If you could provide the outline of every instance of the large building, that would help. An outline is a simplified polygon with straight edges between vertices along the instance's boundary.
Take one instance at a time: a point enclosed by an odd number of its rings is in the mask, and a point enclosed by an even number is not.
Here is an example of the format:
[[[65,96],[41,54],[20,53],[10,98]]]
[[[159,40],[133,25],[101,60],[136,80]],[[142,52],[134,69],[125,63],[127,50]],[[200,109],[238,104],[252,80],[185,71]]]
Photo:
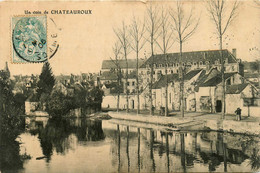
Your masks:
[[[246,90],[251,87],[252,89],[253,95],[248,94],[239,100],[239,103],[244,103],[245,99],[250,100],[255,103],[250,105],[252,112],[256,113],[254,106],[258,105],[258,91],[250,85],[247,85],[244,76],[244,67],[240,59],[237,59],[236,54],[236,48],[231,51],[225,50],[222,51],[218,50],[196,51],[190,52],[183,52],[181,60],[180,57],[180,53],[161,54],[152,56],[145,61],[139,68],[140,94],[140,105],[141,109],[145,109],[149,107],[150,103],[149,96],[149,86],[151,79],[151,67],[153,67],[152,91],[153,105],[158,111],[165,106],[166,89],[165,88],[167,80],[168,78],[168,105],[169,111],[180,111],[180,80],[178,72],[180,66],[185,67],[184,84],[184,102],[186,111],[213,112],[221,112],[222,108],[222,89],[221,66],[221,62],[222,56],[224,61],[224,75],[226,87],[227,99],[231,98],[230,96],[235,93],[230,89],[239,86],[246,86]],[[108,75],[114,71],[114,68],[108,69],[107,62],[103,62],[102,68],[103,76],[107,76],[107,79],[113,77],[113,75]],[[136,109],[136,98],[134,92],[132,92],[129,108]],[[231,113],[237,105],[230,103],[227,104],[230,105],[226,108],[226,112]],[[134,91],[137,89],[133,85],[137,82],[128,80],[127,86]],[[122,96],[120,100],[120,104],[122,109],[126,108],[125,98]],[[106,104],[110,104],[112,109],[112,100],[106,100]],[[242,96],[244,93],[244,88],[238,93]],[[166,79],[166,69],[168,77]],[[116,102],[116,97],[114,97],[114,102]],[[114,76],[114,81],[116,81],[116,77]],[[133,70],[135,70],[136,66],[134,66]],[[244,109],[243,105],[239,105]]]
[[[135,59],[128,59],[127,61],[125,60],[118,60],[118,65],[120,69],[120,74],[122,77],[120,78],[122,83],[123,92],[126,93],[126,92],[131,93],[129,94],[134,94],[136,90],[136,74],[137,60]],[[104,60],[102,63],[99,80],[102,85],[105,85],[105,88],[110,90],[112,88],[108,88],[108,87],[112,86],[111,87],[115,86],[114,84],[116,83],[118,79],[117,68],[118,68],[115,61],[113,60]],[[139,59],[138,62],[138,66],[141,67],[141,66],[144,62],[144,60],[143,59]],[[125,80],[126,76],[126,71],[128,71],[128,81]],[[127,91],[126,90],[125,85],[127,85]]]
[[[206,51],[202,51],[182,52],[182,57],[180,60],[180,53],[176,53],[160,54],[152,56],[140,67],[140,74],[144,79],[144,81],[149,82],[150,78],[150,67],[153,66],[153,81],[157,81],[160,77],[160,76],[165,74],[165,63],[167,67],[167,74],[171,74],[178,73],[179,66],[184,66],[187,72],[191,70],[200,69],[204,69],[208,71],[212,68],[217,68],[220,72],[221,66],[221,50],[208,50]],[[222,50],[222,55],[224,59],[224,65],[226,73],[231,72],[237,72],[243,76],[243,66],[240,60],[236,58],[236,49],[232,49],[232,53],[227,50]]]

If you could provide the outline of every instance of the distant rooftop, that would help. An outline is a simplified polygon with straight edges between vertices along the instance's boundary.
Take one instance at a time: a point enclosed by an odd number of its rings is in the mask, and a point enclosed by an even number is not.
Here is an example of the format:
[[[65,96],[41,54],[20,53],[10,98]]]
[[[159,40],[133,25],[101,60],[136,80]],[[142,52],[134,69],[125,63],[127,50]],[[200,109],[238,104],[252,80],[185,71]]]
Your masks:
[[[102,68],[100,69],[109,69],[113,68],[115,69],[117,68],[115,64],[115,60],[103,60],[102,64]],[[137,60],[135,59],[129,59],[127,60],[128,64],[128,68],[131,69],[136,68],[136,66]],[[127,63],[126,65],[126,60],[122,59],[120,60],[118,60],[120,68],[122,69],[126,69]],[[139,64],[139,68],[144,62],[144,60],[143,59],[139,59],[138,62]]]
[[[206,51],[200,51],[184,52],[182,53],[182,57],[181,62],[185,62],[186,63],[188,62],[197,63],[201,61],[203,62],[207,61],[211,64],[216,62],[215,61],[220,59],[221,51],[219,50],[208,50]],[[159,54],[157,55],[152,56],[140,67],[145,69],[146,65],[153,64],[164,64],[165,54]],[[180,53],[168,53],[167,55],[166,53],[167,59],[167,63],[178,63],[179,61]],[[235,56],[232,53],[225,49],[226,50],[222,50],[224,59],[228,58],[228,63],[233,63],[237,62],[237,60]]]

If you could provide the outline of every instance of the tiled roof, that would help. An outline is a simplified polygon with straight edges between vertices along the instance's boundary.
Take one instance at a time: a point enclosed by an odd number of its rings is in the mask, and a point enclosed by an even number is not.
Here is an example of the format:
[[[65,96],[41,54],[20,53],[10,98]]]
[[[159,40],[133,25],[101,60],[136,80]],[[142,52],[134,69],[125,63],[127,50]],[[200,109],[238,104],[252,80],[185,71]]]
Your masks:
[[[248,83],[243,83],[245,84],[240,84],[227,86],[226,93],[227,94],[239,94],[240,93],[247,87]]]
[[[214,77],[201,84],[200,87],[206,87],[215,86],[221,83],[222,81],[221,73],[218,74]],[[225,81],[227,79],[237,73],[225,73],[224,76]]]
[[[102,65],[102,69],[109,69],[113,68],[116,69],[116,66],[114,61],[110,60],[103,60]],[[136,68],[136,63],[137,63],[136,59],[129,59],[127,60],[128,64],[128,68],[131,69]],[[125,69],[127,64],[126,65],[126,60],[122,59],[124,60],[118,60],[119,62],[119,66],[122,68],[120,69]],[[139,59],[138,61],[139,65],[139,68],[144,62],[144,60],[143,59]]]
[[[212,64],[216,62],[215,61],[220,59],[220,50],[209,50],[205,51],[200,51],[184,52],[182,53],[182,57],[181,61],[187,63],[187,62],[198,63],[201,61],[204,62],[209,61],[211,65]],[[147,66],[145,65],[154,64],[162,64],[164,63],[165,55],[163,54],[159,54],[157,55],[153,55],[155,56],[149,58],[141,67],[141,68],[145,68]],[[168,53],[167,63],[178,63],[179,61],[180,53]],[[225,59],[228,58],[228,63],[234,63],[237,61],[235,57],[232,53],[227,50],[223,50],[223,56]]]
[[[193,70],[189,71],[186,75],[185,73],[184,80],[190,80],[191,79],[195,76],[200,72],[203,70],[201,69],[195,69],[197,70]]]
[[[105,73],[104,71],[100,77],[100,80],[117,80],[117,74],[114,72],[109,71],[105,71]]]
[[[160,79],[154,83],[152,88],[155,89],[159,89],[163,87],[165,87],[166,83],[166,75],[162,75]],[[172,83],[171,82],[179,80],[179,75],[177,74],[171,74],[167,75],[168,77],[168,83]]]
[[[117,83],[115,82],[111,82],[113,83],[103,84],[107,87],[105,88],[112,88],[117,87]]]
[[[257,73],[244,73],[244,77],[247,78],[258,78],[259,76],[259,74]]]
[[[165,87],[166,83],[166,75],[162,75],[160,79],[156,82],[153,85],[153,89],[158,89],[164,87]],[[189,71],[186,75],[185,73],[184,80],[189,80],[193,78],[195,76],[200,72],[203,70],[199,69],[195,69],[197,70],[193,70]],[[180,80],[179,78],[179,74],[169,74],[167,75],[168,77],[168,83],[170,83],[174,81],[178,81]]]
[[[117,76],[116,72],[106,71],[104,71],[100,77],[101,80],[117,80]],[[136,77],[136,71],[132,71],[131,73],[128,73],[128,79],[135,79]],[[127,75],[124,73],[123,73],[122,74],[123,76]],[[122,77],[124,78],[126,77]]]

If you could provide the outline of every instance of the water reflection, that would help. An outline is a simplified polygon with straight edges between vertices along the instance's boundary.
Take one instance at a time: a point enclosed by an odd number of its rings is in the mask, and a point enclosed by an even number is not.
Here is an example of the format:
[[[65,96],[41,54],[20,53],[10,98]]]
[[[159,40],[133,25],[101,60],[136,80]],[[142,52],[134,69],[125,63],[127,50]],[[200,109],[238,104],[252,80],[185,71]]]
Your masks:
[[[69,158],[74,158],[71,170],[77,170],[77,172],[175,172],[231,172],[244,171],[249,172],[259,170],[260,161],[259,144],[259,137],[254,137],[242,135],[236,135],[213,132],[180,132],[164,131],[130,126],[121,124],[120,121],[113,121],[109,120],[103,121],[92,121],[88,119],[64,119],[59,121],[48,119],[43,120],[35,118],[26,121],[26,125],[30,135],[38,138],[39,144],[43,157],[39,158],[48,163],[48,168],[41,169],[46,173],[46,169],[50,172],[69,172],[65,169],[59,170],[63,169],[55,164],[60,163],[69,164],[73,161]],[[38,158],[39,154],[33,158]],[[55,162],[58,157],[59,162]],[[28,166],[25,165],[25,171]]]
[[[126,140],[126,157],[124,157],[124,153],[121,153],[120,162],[121,163],[120,170],[125,171],[129,171],[129,165],[132,171],[137,172],[190,172],[195,171],[214,172],[214,171],[223,172],[242,171],[238,168],[242,168],[246,171],[256,170],[259,169],[259,154],[256,150],[251,148],[259,147],[259,137],[254,137],[255,143],[248,147],[248,149],[243,148],[242,152],[242,143],[238,144],[237,140],[242,141],[246,140],[248,136],[226,134],[214,132],[200,133],[188,133],[166,132],[156,131],[152,129],[143,129],[120,125],[117,125],[117,132],[123,141]],[[123,146],[117,145],[112,145],[112,146],[122,151]],[[129,138],[129,133],[136,133],[136,138]],[[131,162],[128,160],[134,160],[131,158],[137,158],[137,166],[133,165],[135,161]],[[131,155],[129,150],[134,150],[133,153],[137,153],[137,155]],[[132,147],[135,143],[138,147]],[[251,168],[247,166],[250,162]],[[122,165],[127,165],[127,167],[123,167]],[[134,170],[136,166],[138,170]],[[254,160],[254,163],[249,159]],[[126,128],[126,134],[124,132]],[[129,140],[131,145],[129,146]]]
[[[102,128],[102,121],[92,121],[85,119],[51,119],[47,120],[46,118],[40,118],[38,117],[33,119],[27,118],[27,126],[29,130],[32,135],[38,135],[38,136],[44,157],[41,158],[46,158],[46,161],[49,162],[53,153],[53,150],[58,153],[65,154],[68,150],[72,149],[71,144],[74,142],[70,139],[70,135],[74,134],[77,138],[78,142],[83,144],[88,141],[96,141],[103,140],[105,137]]]

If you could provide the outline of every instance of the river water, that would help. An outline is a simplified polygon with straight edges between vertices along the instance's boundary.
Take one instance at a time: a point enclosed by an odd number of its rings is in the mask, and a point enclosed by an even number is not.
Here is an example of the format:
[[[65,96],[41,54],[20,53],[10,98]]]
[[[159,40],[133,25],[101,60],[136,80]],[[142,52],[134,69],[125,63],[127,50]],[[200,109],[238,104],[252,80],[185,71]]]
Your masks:
[[[87,119],[78,119],[54,120],[36,117],[38,118],[26,118],[25,123],[25,131],[21,134],[17,140],[22,143],[20,146],[20,155],[26,154],[31,156],[31,159],[25,160],[23,164],[23,169],[16,170],[16,172],[25,173],[57,173],[110,172],[210,172],[256,172],[260,167],[259,137],[225,133],[209,132],[182,132],[170,131],[162,127],[144,124],[140,123],[137,125],[131,122],[115,120],[107,120],[99,121]]]

